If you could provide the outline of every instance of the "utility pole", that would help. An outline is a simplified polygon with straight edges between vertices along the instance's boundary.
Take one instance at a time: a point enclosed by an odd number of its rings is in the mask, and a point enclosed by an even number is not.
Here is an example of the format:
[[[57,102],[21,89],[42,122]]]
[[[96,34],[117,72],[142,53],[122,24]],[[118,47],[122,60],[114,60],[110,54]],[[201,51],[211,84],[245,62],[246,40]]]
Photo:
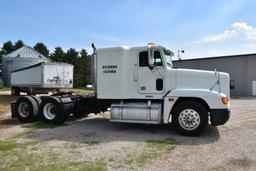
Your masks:
[[[186,50],[178,50],[178,55],[177,56],[180,61],[181,59],[180,53],[183,53],[184,55],[185,51]]]

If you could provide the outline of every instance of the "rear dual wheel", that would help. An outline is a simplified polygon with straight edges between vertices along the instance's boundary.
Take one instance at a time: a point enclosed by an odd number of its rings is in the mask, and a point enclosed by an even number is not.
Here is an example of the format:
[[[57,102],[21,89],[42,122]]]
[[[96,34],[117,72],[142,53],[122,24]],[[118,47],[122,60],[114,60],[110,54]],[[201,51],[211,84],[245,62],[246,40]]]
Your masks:
[[[67,118],[67,114],[65,114],[63,109],[63,105],[60,100],[59,98],[55,97],[46,97],[48,98],[43,98],[43,100],[40,106],[40,113],[39,111],[42,120],[47,123],[55,124],[59,124],[65,122],[66,118]]]
[[[68,115],[64,113],[63,106],[59,98],[55,97],[45,97],[41,98],[37,96],[25,96],[17,99],[16,104],[15,112],[17,117],[21,122],[25,122],[27,123],[36,121],[40,117],[44,122],[49,123],[55,124],[58,123],[64,123]]]
[[[41,102],[41,99],[39,97],[33,96],[23,96],[25,97],[21,97],[17,100],[16,107],[16,114],[18,119],[23,122],[32,122],[38,119],[39,115],[39,106]]]

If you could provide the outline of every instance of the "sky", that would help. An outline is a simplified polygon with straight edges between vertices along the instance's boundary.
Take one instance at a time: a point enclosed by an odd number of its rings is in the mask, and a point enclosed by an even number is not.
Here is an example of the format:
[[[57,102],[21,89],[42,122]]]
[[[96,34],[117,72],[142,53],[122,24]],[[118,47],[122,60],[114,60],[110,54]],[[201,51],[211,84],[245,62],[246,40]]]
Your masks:
[[[34,46],[35,43],[42,42],[46,44],[50,50],[54,50],[55,47],[59,46],[65,49],[72,48],[80,49],[85,48],[91,53],[90,45],[93,41],[97,47],[106,47],[126,45],[127,46],[136,46],[147,45],[148,42],[155,42],[171,49],[177,55],[178,50],[185,50],[185,53],[180,55],[182,59],[217,56],[252,53],[256,53],[256,0],[216,0],[212,1],[206,0],[121,0],[24,0],[0,0],[0,44],[10,40],[14,42],[20,39],[24,41],[27,45]]]

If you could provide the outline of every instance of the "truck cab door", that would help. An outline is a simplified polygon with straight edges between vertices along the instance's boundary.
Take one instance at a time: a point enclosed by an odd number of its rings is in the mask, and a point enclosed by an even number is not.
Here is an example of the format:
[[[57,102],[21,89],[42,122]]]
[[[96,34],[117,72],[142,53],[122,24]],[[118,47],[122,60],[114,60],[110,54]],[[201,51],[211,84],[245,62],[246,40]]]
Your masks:
[[[165,91],[164,82],[164,70],[162,56],[160,50],[155,50],[153,51],[154,57],[154,67],[153,69],[149,67],[149,63],[148,59],[149,51],[143,51],[138,54],[138,92],[142,94],[160,94],[164,92]]]

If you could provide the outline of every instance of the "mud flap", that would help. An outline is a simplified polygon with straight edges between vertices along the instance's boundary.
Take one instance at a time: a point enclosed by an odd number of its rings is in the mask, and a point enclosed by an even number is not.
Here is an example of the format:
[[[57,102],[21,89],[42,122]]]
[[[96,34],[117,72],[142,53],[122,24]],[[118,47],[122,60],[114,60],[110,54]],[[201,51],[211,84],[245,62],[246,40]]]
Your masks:
[[[16,118],[17,116],[17,105],[16,101],[14,101],[10,103],[11,109],[11,114],[12,118]]]

